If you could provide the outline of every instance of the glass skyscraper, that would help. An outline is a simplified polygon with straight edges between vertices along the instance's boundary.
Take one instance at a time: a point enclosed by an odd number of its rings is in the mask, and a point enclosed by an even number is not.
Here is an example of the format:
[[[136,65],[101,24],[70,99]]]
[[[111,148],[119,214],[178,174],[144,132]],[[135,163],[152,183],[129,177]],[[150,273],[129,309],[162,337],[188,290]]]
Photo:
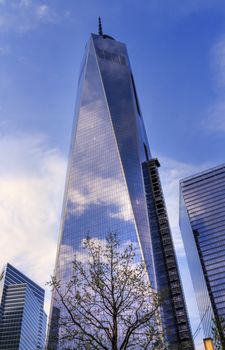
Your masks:
[[[23,274],[8,263],[4,268],[0,276],[0,350],[44,350],[45,343],[46,327],[47,316],[43,310],[44,298],[44,290]]]
[[[206,337],[212,336],[212,327],[217,327],[223,342],[223,349],[225,349],[224,334],[221,325],[221,320],[225,318],[225,164],[184,179],[180,183],[180,225],[183,239],[195,292],[204,331]]]
[[[174,350],[178,347],[189,342],[189,349],[193,349],[192,341],[170,233],[164,203],[161,202],[164,218],[162,219],[157,211],[157,193],[153,193],[155,182],[153,171],[150,167],[155,167],[155,163],[152,159],[144,127],[133,76],[125,44],[115,40],[111,36],[100,34],[92,34],[87,45],[81,68],[78,86],[78,92],[69,161],[60,231],[61,232],[55,272],[58,279],[65,284],[70,279],[72,272],[72,262],[76,253],[82,254],[82,240],[89,235],[103,240],[109,231],[116,231],[122,245],[132,241],[138,248],[138,258],[145,261],[152,287],[156,290],[168,289],[168,298],[162,307],[163,325],[166,339],[169,345],[168,349]],[[52,320],[60,313],[57,302],[53,298],[50,317],[50,334],[56,335],[61,331],[54,328]],[[160,218],[168,225],[162,233],[163,223],[159,223]],[[163,234],[168,236],[169,242],[163,242]],[[161,191],[158,195],[163,202]],[[160,186],[159,179],[157,174],[158,187]],[[171,265],[169,274],[168,269],[169,262]]]

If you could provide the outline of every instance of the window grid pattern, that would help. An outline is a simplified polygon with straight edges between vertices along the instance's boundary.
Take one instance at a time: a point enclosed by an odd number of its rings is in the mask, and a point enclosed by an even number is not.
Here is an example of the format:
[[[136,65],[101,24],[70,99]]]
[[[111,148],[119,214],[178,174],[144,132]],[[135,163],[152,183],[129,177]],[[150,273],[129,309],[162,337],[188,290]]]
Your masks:
[[[70,279],[72,272],[71,263],[75,254],[79,254],[79,259],[85,261],[85,254],[82,248],[83,239],[88,235],[103,242],[108,231],[117,231],[122,246],[132,241],[137,248],[137,260],[144,259],[148,270],[148,275],[153,288],[156,288],[151,236],[142,167],[142,163],[146,160],[146,153],[151,158],[132,74],[126,47],[123,43],[96,35],[92,34],[86,50],[85,58],[82,65],[82,72],[79,79],[78,94],[67,175],[60,232],[60,240],[56,264],[56,277],[65,284]],[[54,326],[53,318],[59,317],[61,311],[60,304],[53,296],[51,309],[49,338],[60,336],[60,329]],[[177,293],[178,287],[174,281],[173,293]],[[54,349],[61,349],[56,340]],[[178,331],[184,335],[185,330],[181,327]],[[171,275],[171,280],[177,277]]]
[[[183,198],[183,203],[187,211],[188,220],[191,226],[191,234],[195,242],[206,284],[206,288],[210,297],[215,316],[225,317],[225,309],[224,307],[225,293],[225,218],[225,165],[221,166],[192,177],[181,181],[181,195]],[[186,246],[187,256],[190,249]],[[196,271],[191,271],[192,276]],[[180,226],[184,226],[184,221]]]
[[[159,291],[164,290],[168,290],[168,295],[165,302],[162,307],[165,321],[164,324],[169,344],[182,344],[189,343],[189,349],[193,349],[192,339],[188,317],[180,278],[170,229],[167,213],[158,171],[159,162],[156,158],[143,163],[143,171],[145,182],[146,194],[149,216],[152,240],[157,284]],[[174,331],[171,333],[171,328]]]
[[[1,307],[0,320],[0,349],[10,350],[43,350],[45,345],[46,321],[47,317],[43,309],[44,294],[44,290],[24,275],[17,270],[12,265],[7,264],[3,271],[1,278],[0,290],[1,292]]]

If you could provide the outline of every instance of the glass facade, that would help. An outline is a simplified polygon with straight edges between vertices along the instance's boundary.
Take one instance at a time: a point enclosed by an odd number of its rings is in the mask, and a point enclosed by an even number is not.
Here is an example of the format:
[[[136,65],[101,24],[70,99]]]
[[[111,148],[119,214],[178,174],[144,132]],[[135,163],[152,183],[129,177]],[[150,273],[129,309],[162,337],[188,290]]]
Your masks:
[[[5,350],[43,350],[45,345],[46,322],[47,317],[43,309],[44,295],[44,290],[28,278],[21,273],[11,265],[7,264],[0,277],[0,296],[1,300],[0,309],[0,349]]]
[[[180,182],[180,225],[194,288],[196,293],[196,297],[206,337],[210,337],[213,325],[212,319],[220,320],[225,317],[225,164],[185,179]]]
[[[78,87],[78,92],[69,161],[60,232],[60,240],[58,250],[55,273],[57,278],[65,284],[70,279],[72,271],[72,262],[75,253],[79,254],[82,260],[82,240],[89,235],[94,238],[104,240],[109,231],[116,231],[122,245],[132,241],[137,247],[137,258],[145,261],[152,287],[157,289],[157,285],[149,221],[149,213],[146,200],[146,192],[142,166],[151,156],[146,136],[134,81],[125,45],[108,36],[92,34],[88,43],[82,64]],[[56,329],[51,321],[59,312],[58,304],[53,295],[50,319],[50,336],[59,334],[60,330]]]

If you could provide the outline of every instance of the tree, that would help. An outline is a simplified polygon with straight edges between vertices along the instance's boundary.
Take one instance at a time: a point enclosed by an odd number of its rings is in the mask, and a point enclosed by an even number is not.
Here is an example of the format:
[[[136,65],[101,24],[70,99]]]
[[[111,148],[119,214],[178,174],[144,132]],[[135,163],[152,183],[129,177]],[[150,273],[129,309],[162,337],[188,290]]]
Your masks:
[[[224,350],[225,348],[224,340],[225,336],[225,321],[224,317],[220,317],[218,318],[213,318],[212,320],[213,324],[212,329],[212,333],[215,350]],[[222,332],[222,336],[221,338],[221,334]]]
[[[94,349],[115,350],[136,349],[165,350],[159,317],[160,298],[152,289],[148,280],[145,265],[138,261],[133,244],[129,244],[122,249],[116,233],[109,233],[104,244],[98,240],[88,238],[84,240],[85,259],[82,261],[78,256],[74,256],[72,277],[64,289],[54,276],[50,282],[59,303],[60,315],[57,321],[60,328],[59,340],[62,345],[63,349]]]

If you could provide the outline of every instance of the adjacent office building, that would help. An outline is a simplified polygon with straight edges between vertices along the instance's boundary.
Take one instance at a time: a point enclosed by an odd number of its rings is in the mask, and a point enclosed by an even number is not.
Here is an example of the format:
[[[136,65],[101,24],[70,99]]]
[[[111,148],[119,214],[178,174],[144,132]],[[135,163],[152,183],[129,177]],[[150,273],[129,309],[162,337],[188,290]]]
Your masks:
[[[168,343],[168,349],[174,350],[183,344],[189,344],[189,349],[193,349],[193,345],[170,231],[157,168],[159,164],[157,160],[152,158],[148,144],[133,76],[126,47],[124,44],[103,33],[100,25],[99,35],[92,34],[87,45],[80,72],[76,107],[63,207],[60,236],[55,273],[58,280],[65,285],[72,275],[72,263],[75,253],[82,255],[82,240],[88,235],[104,240],[108,231],[116,231],[121,243],[133,242],[138,248],[137,257],[145,261],[152,287],[156,290],[167,290],[168,294],[167,301],[163,304],[161,312],[165,338]],[[55,339],[60,335],[56,320],[60,313],[60,304],[53,296],[50,318],[50,326],[49,337]],[[53,349],[60,349],[57,339]]]
[[[206,337],[212,336],[212,328],[216,325],[221,337],[223,344],[223,349],[225,349],[224,336],[221,324],[222,319],[225,319],[225,165],[222,165],[184,179],[180,183],[180,225],[183,239],[195,292],[204,332]]]
[[[8,263],[4,268],[0,276],[0,350],[43,350],[45,345],[46,323],[47,317],[43,309],[44,299],[44,290],[31,280],[11,265]]]

